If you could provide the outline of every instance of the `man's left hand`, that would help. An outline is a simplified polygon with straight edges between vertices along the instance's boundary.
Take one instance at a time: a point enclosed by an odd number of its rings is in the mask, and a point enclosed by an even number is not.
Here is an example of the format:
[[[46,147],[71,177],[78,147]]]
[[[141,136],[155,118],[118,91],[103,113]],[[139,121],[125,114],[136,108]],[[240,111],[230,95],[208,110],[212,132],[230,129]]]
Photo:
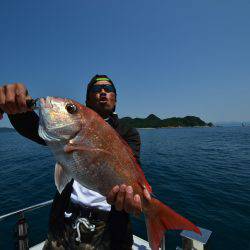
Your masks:
[[[135,215],[135,216],[139,216],[142,211],[142,206],[141,197],[137,194],[134,195],[133,189],[131,186],[127,186],[123,184],[119,187],[118,185],[114,187],[113,188],[109,193],[107,197],[107,202],[110,204],[115,206],[116,210],[120,211],[124,209],[127,213],[131,213]],[[143,193],[143,195],[147,200],[151,199],[150,195],[146,189],[145,189]]]

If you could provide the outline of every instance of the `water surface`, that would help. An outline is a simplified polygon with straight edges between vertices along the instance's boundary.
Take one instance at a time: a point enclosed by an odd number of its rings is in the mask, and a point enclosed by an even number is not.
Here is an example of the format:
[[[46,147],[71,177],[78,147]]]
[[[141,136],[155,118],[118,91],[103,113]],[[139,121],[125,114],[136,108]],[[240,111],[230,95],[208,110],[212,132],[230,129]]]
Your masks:
[[[250,249],[250,242],[249,238],[250,226],[250,127],[216,127],[214,128],[188,128],[140,130],[142,144],[141,155],[142,167],[157,197],[181,214],[200,226],[213,231],[210,241],[211,249],[225,250],[232,249]],[[1,179],[0,186],[0,215],[37,203],[52,199],[55,192],[53,175],[55,162],[51,153],[47,148],[32,142],[15,133],[0,133],[0,175]],[[48,207],[28,214],[30,239],[31,245],[43,240],[46,236],[48,213]],[[12,218],[0,223],[0,249],[10,249],[13,245],[11,237],[13,234],[12,229],[16,219]],[[176,245],[180,245],[179,232],[171,232],[167,234],[167,249],[175,249]],[[141,221],[133,220],[135,234],[146,238],[145,224]]]

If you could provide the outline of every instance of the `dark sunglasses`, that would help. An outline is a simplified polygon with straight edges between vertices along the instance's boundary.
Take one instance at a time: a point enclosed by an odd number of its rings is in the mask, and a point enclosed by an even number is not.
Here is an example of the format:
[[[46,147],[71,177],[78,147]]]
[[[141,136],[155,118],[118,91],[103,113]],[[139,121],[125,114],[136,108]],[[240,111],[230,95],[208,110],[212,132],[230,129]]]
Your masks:
[[[114,85],[110,85],[104,84],[102,85],[93,85],[91,89],[92,90],[90,91],[94,93],[101,92],[102,88],[103,89],[107,92],[109,93],[110,92],[115,92],[115,90],[113,86]]]

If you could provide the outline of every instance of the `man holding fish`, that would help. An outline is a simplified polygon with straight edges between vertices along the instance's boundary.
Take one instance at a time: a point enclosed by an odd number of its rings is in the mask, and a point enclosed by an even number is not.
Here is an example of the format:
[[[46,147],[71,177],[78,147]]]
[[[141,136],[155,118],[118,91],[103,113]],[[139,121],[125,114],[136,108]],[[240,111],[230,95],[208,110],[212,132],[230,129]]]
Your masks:
[[[193,224],[159,201],[149,195],[152,191],[139,165],[139,159],[140,141],[138,132],[121,124],[114,113],[116,104],[116,90],[112,80],[105,75],[95,75],[88,85],[86,99],[86,107],[72,100],[52,97],[40,98],[39,120],[38,116],[28,108],[26,100],[30,98],[24,85],[20,84],[6,85],[0,89],[0,108],[8,114],[11,122],[19,133],[41,144],[47,144],[53,152],[57,161],[55,169],[55,181],[58,191],[52,205],[48,238],[43,249],[132,249],[132,233],[128,213],[138,215],[142,210],[145,215],[149,240],[152,249],[158,249],[165,229],[185,229],[200,232]],[[112,208],[109,204],[113,204]]]
[[[41,144],[46,144],[38,135],[38,117],[26,104],[26,100],[31,98],[28,94],[27,88],[23,84],[17,83],[0,86],[0,109],[7,113],[12,124],[20,134]],[[116,90],[114,85],[110,79],[106,76],[96,75],[90,82],[88,86],[86,100],[86,105],[94,110],[108,122],[120,129],[121,136],[130,143],[138,160],[139,159],[140,141],[139,134],[135,129],[131,129],[118,127],[118,120],[116,115],[114,114],[116,102]],[[121,211],[121,213],[116,213],[115,216],[122,216],[124,221],[128,222],[127,213],[141,214],[141,206],[140,195],[133,195],[133,190],[131,186],[122,185],[120,186],[115,186],[110,192],[107,198],[110,204],[114,204],[117,211]],[[76,182],[73,182],[71,196],[70,200],[64,202],[83,204],[84,206],[96,207],[104,211],[108,211],[112,208],[105,200],[105,198],[97,194],[86,189]],[[129,235],[129,239],[130,243],[127,245],[132,245],[131,235]],[[61,199],[57,193],[56,200]],[[114,229],[114,232],[122,229]],[[2,118],[2,114],[0,114],[0,119]],[[50,225],[51,228],[56,225]],[[130,232],[130,225],[128,225],[129,230]],[[62,207],[66,207],[65,203]],[[52,204],[55,206],[58,204]],[[122,211],[123,209],[126,213]]]

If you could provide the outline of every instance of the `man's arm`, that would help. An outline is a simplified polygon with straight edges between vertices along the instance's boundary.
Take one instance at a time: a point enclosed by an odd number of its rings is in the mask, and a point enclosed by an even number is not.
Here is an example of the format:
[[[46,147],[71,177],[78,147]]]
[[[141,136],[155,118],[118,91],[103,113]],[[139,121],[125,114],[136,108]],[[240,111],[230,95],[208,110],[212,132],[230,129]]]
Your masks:
[[[46,145],[45,141],[38,135],[39,119],[38,115],[33,111],[32,112],[28,112],[20,114],[10,115],[8,115],[9,119],[11,123],[18,133],[27,138],[42,145]]]
[[[2,113],[3,112],[7,113],[9,117],[10,121],[15,129],[22,135],[42,145],[46,145],[44,141],[39,137],[38,133],[39,119],[36,113],[30,109],[27,105],[27,100],[32,98],[28,95],[28,91],[25,85],[20,83],[15,83],[11,84],[0,86],[0,110],[2,111],[0,115],[0,120],[3,118]]]

